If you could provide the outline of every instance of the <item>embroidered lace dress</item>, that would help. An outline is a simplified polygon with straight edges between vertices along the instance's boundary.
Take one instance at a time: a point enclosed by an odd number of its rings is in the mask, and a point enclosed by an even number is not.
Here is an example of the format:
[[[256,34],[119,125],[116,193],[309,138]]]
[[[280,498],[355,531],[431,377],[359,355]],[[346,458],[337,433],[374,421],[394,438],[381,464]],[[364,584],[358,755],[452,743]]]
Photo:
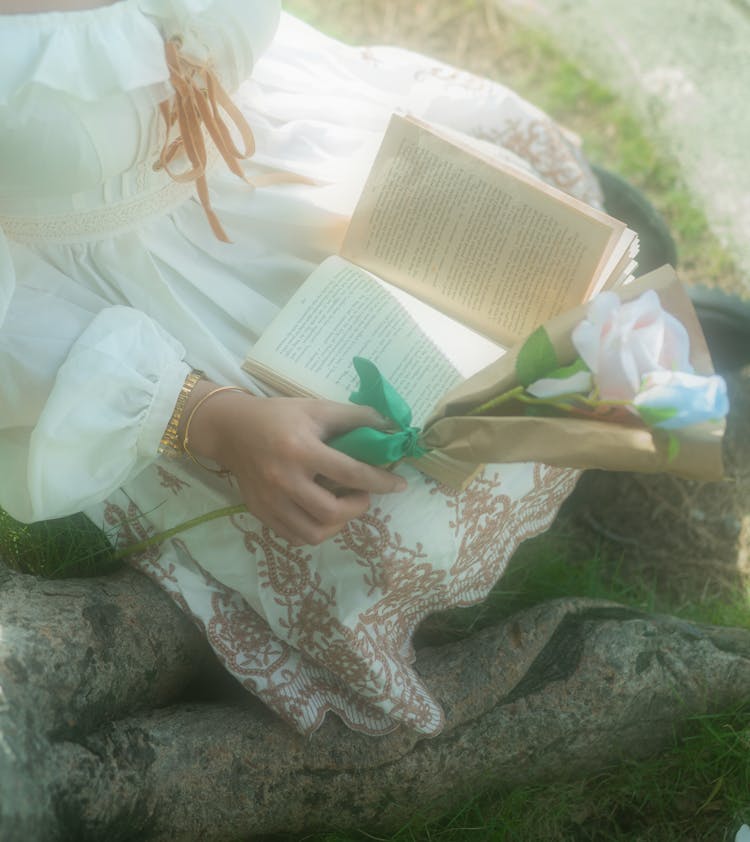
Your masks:
[[[279,11],[276,0],[124,0],[83,12],[0,15],[0,505],[22,521],[52,518],[83,510],[121,546],[241,499],[233,482],[156,453],[184,378],[196,366],[217,382],[259,388],[239,366],[248,349],[314,266],[336,250],[388,119],[394,109],[458,129],[584,200],[598,202],[597,187],[574,144],[546,116],[501,86],[401,49],[345,47]],[[410,481],[407,493],[374,498],[370,511],[320,547],[290,547],[249,514],[211,521],[133,560],[194,619],[229,672],[293,726],[309,734],[332,709],[351,727],[377,735],[402,724],[427,735],[440,731],[443,713],[412,668],[411,633],[428,612],[483,599],[521,540],[547,527],[577,474],[536,464],[489,466],[463,493],[452,492],[407,466],[397,468]],[[215,236],[192,181],[175,182],[159,163],[166,136],[162,105],[175,97],[164,48],[171,38],[189,58],[211,69],[251,125],[257,149],[241,166],[251,180],[281,170],[290,180],[253,188],[231,172],[209,142],[207,170],[208,199],[231,245]],[[170,164],[177,172],[190,167],[179,148]]]

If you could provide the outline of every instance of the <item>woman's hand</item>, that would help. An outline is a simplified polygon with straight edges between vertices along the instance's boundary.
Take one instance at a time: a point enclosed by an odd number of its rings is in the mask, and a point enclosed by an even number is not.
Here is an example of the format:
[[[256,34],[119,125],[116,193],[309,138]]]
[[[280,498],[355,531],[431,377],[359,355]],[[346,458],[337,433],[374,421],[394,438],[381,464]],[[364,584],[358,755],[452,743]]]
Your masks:
[[[190,424],[190,451],[200,458],[213,460],[234,474],[248,510],[282,537],[295,544],[318,544],[339,532],[348,521],[364,513],[370,505],[370,493],[380,494],[404,490],[407,485],[402,478],[385,470],[362,463],[327,446],[325,440],[359,426],[385,427],[382,417],[372,408],[315,399],[258,397],[230,391],[214,395],[197,409]],[[201,380],[191,394],[183,418],[189,417],[191,410],[216,384]],[[335,494],[320,481],[347,489],[344,494]]]

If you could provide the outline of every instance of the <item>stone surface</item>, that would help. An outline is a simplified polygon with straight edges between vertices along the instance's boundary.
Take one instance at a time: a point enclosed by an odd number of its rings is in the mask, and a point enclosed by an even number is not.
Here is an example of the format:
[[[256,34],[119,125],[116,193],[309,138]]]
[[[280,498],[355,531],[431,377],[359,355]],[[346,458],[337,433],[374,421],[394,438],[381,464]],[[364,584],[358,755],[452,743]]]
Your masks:
[[[250,702],[168,702],[192,668],[184,662],[188,652],[203,656],[192,629],[178,614],[166,612],[154,633],[161,637],[164,681],[150,672],[157,657],[148,645],[119,672],[105,668],[90,679],[92,694],[62,693],[57,707],[45,701],[37,712],[33,694],[9,693],[0,716],[0,838],[9,842],[36,840],[242,840],[262,834],[336,827],[363,827],[374,833],[394,830],[413,814],[415,805],[444,811],[492,781],[505,787],[592,772],[619,760],[658,751],[687,717],[730,709],[750,692],[750,632],[694,626],[671,617],[646,615],[612,603],[567,599],[536,606],[466,640],[420,651],[416,665],[445,708],[447,720],[443,734],[424,741],[402,730],[378,739],[352,733],[331,715],[312,738],[302,738],[258,704]],[[16,654],[22,667],[27,652],[40,659],[34,682],[44,701],[59,671],[88,676],[72,649],[69,668],[56,655],[70,630],[68,598],[54,603],[63,613],[59,627],[49,603],[44,623],[31,627]],[[85,605],[118,605],[125,639],[142,640],[129,621],[143,617],[128,608],[127,587],[139,589],[149,615],[162,597],[126,573],[108,588],[102,581],[70,583]],[[61,585],[11,578],[15,601],[24,602],[23,589],[57,588]],[[6,650],[0,664],[0,684],[21,673]],[[49,640],[52,659],[47,665],[31,641]],[[101,636],[87,627],[88,643],[97,652]],[[143,677],[148,673],[156,684],[144,696]]]
[[[209,649],[202,635],[166,595],[139,574],[127,568],[106,578],[50,580],[14,573],[0,565],[0,678],[6,709],[26,710],[29,725],[39,734],[55,739],[88,732],[101,724],[141,709],[150,709],[178,698],[191,680],[208,664]]]
[[[59,800],[56,794],[63,778],[55,765],[53,747],[61,741],[75,739],[121,717],[160,706],[183,696],[187,688],[211,667],[210,653],[202,636],[168,598],[143,577],[129,570],[98,579],[54,581],[14,573],[0,565],[0,839],[39,840],[60,838]]]

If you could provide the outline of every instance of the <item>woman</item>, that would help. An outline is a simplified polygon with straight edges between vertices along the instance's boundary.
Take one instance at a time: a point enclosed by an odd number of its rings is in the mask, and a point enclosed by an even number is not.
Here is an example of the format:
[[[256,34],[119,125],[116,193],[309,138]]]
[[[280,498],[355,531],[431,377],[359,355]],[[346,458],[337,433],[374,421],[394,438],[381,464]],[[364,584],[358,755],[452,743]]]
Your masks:
[[[201,625],[226,668],[296,728],[309,734],[331,708],[351,727],[377,735],[403,724],[428,735],[440,730],[443,714],[411,668],[411,633],[426,613],[483,599],[520,541],[547,527],[577,474],[534,464],[490,466],[462,493],[451,492],[404,464],[391,473],[353,461],[323,444],[334,433],[380,420],[367,408],[268,396],[239,366],[249,347],[316,264],[336,250],[389,116],[395,109],[466,132],[585,201],[599,202],[596,184],[578,151],[548,118],[501,86],[400,49],[347,47],[280,13],[276,0],[31,0],[0,0],[0,461],[0,505],[27,522],[84,511],[122,546],[214,510],[244,502],[249,513],[211,520],[141,554],[135,561]],[[321,476],[353,490],[338,498],[317,481]],[[232,149],[240,136],[256,149],[250,157]],[[191,459],[168,457],[182,450],[188,425]]]

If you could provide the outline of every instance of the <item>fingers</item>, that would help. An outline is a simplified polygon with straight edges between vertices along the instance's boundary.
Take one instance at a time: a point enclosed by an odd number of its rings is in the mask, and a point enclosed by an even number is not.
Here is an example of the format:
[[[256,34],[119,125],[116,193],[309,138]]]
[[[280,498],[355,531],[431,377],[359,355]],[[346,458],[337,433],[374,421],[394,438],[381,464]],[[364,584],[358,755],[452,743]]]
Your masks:
[[[240,490],[250,511],[283,538],[296,545],[306,544],[315,546],[340,532],[349,521],[364,514],[370,506],[370,495],[367,490],[354,490],[338,496],[314,480],[324,472],[335,476],[339,485],[356,489],[357,485],[375,488],[378,493],[405,488],[406,484],[402,478],[379,469],[364,465],[318,442],[321,453],[334,453],[333,460],[313,459],[305,466],[298,464],[275,483],[247,484],[241,479]],[[340,460],[345,469],[336,467]]]
[[[406,481],[399,475],[378,467],[372,466],[354,459],[324,444],[322,449],[317,453],[314,464],[317,473],[345,488],[377,494],[394,493],[404,491],[407,487]]]
[[[314,520],[304,511],[290,501],[266,513],[255,514],[280,537],[286,540],[291,544],[297,546],[309,545],[317,546],[340,531],[345,524],[325,525]]]
[[[316,482],[312,482],[309,488],[303,488],[294,494],[293,500],[314,520],[324,526],[338,526],[339,529],[350,520],[360,516],[370,507],[370,496],[366,492],[354,491],[337,496],[336,494]]]
[[[320,475],[340,486],[350,489],[378,494],[392,493],[405,490],[407,485],[404,479],[389,471],[363,463],[326,445],[323,440],[338,432],[342,432],[364,424],[383,426],[384,419],[372,408],[320,400],[306,400],[301,404],[304,408],[303,414],[293,426],[284,430],[280,428],[275,431],[273,449],[284,457],[276,462],[276,471],[268,477],[273,485],[286,486],[288,492],[292,493],[297,484],[299,473],[311,479]],[[302,419],[306,416],[316,425],[305,430]]]
[[[323,400],[316,400],[312,407],[321,429],[321,437],[326,438],[343,433],[358,427],[367,426],[385,430],[392,426],[393,422],[383,416],[371,407]]]
[[[406,490],[406,482],[399,476],[383,469],[365,464],[324,445],[322,449],[317,448],[310,454],[314,461],[317,473],[344,487],[378,494],[391,493]],[[320,438],[324,440],[333,436],[361,426],[370,426],[379,429],[386,429],[393,424],[371,407],[320,400],[312,401],[309,411],[318,420]]]
[[[273,494],[256,500],[252,494],[245,495],[250,511],[280,536],[295,545],[318,545],[341,531],[348,521],[361,515],[368,509],[370,503],[369,494],[358,492],[338,497],[311,481],[308,486],[301,482],[302,487],[289,494]]]
[[[319,544],[337,533],[353,518],[361,516],[369,507],[369,493],[384,494],[404,490],[407,484],[399,475],[360,462],[327,446],[323,441],[331,436],[361,426],[384,427],[387,423],[373,408],[311,399],[271,398],[237,401],[231,406],[216,401],[215,408],[226,413],[213,423],[224,433],[215,437],[219,444],[216,459],[237,477],[242,495],[249,510],[281,537],[295,544]],[[338,496],[315,481],[321,477],[351,492]]]
[[[320,498],[314,502],[310,497],[305,500],[304,509],[299,504],[294,512],[289,512],[288,526],[294,534],[291,542],[316,546],[340,532],[348,522],[366,512],[370,504],[369,495],[359,492],[337,498],[326,490],[316,486],[321,493]],[[320,512],[319,517],[313,515],[314,511]]]

